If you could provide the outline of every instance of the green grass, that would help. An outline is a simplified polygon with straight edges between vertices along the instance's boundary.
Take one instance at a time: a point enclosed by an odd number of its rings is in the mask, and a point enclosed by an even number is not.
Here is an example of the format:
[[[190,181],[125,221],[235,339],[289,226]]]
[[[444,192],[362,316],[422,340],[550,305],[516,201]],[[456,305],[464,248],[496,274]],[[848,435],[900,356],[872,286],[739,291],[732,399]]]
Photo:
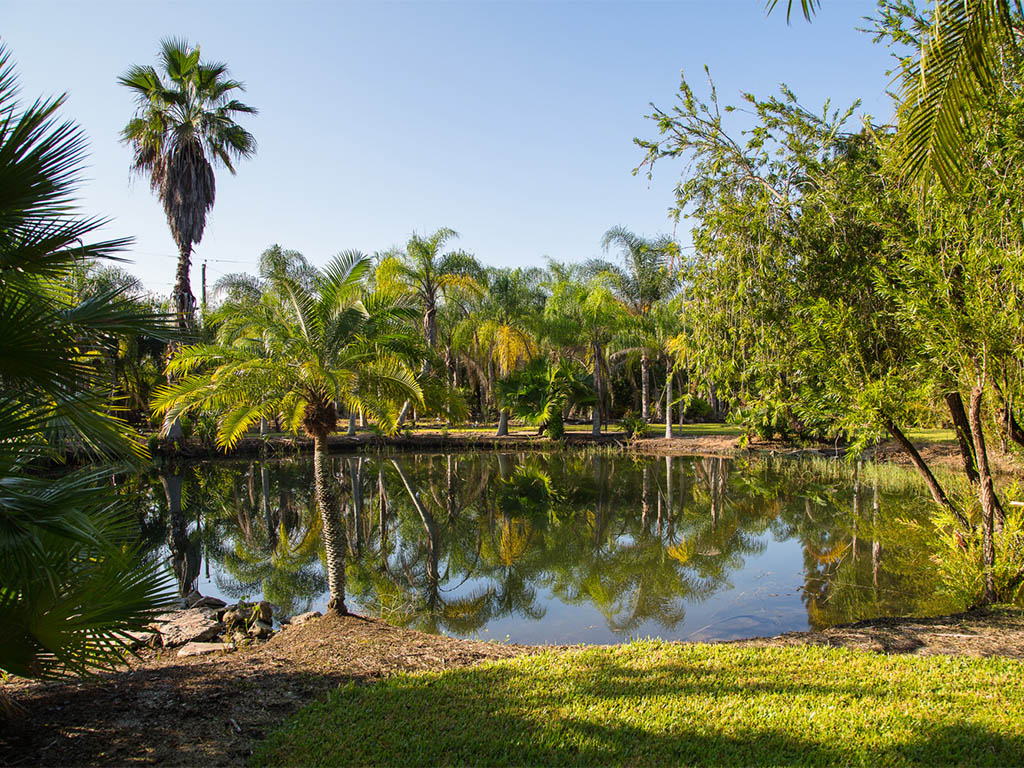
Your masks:
[[[1016,660],[894,656],[816,647],[760,648],[639,642],[624,646],[557,652],[449,672],[400,676],[372,685],[348,685],[290,719],[257,748],[254,765],[681,765],[848,764],[871,765],[1005,765],[1024,763],[1024,666]]]
[[[912,428],[906,430],[906,434],[911,441],[917,443],[926,443],[951,442],[955,440],[955,435],[952,429],[936,429]]]

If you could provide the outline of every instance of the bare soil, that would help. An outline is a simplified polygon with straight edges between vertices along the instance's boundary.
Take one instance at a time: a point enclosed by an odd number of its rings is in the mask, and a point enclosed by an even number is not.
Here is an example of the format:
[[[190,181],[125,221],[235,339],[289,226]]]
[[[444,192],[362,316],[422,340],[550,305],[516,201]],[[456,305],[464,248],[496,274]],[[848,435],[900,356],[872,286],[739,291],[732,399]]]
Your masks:
[[[217,656],[179,659],[173,651],[150,652],[127,669],[88,680],[49,682],[11,681],[6,687],[24,713],[0,725],[0,766],[161,764],[166,765],[243,765],[257,742],[286,717],[345,682],[366,683],[401,672],[451,669],[543,650],[537,646],[517,646],[461,640],[396,628],[381,621],[354,616],[329,615],[280,632],[264,644]],[[1019,609],[982,610],[932,619],[883,619],[817,631],[737,642],[749,646],[831,645],[885,653],[940,654],[1024,658],[1024,614]]]

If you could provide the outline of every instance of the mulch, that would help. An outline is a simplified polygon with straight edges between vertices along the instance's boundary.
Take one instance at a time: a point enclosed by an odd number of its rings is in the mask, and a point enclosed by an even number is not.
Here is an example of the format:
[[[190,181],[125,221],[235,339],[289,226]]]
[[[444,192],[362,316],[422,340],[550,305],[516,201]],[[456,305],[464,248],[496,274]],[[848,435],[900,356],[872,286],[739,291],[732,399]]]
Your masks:
[[[367,683],[398,673],[452,669],[544,650],[541,646],[518,646],[462,640],[401,629],[375,619],[331,614],[276,633],[268,642],[224,655],[180,659],[171,651],[152,651],[123,671],[85,680],[50,682],[11,681],[6,686],[24,713],[0,725],[0,766],[53,766],[150,764],[173,765],[243,765],[257,743],[285,718],[346,682]],[[948,617],[873,620],[814,632],[797,633],[736,642],[748,646],[830,645],[886,653],[1024,657],[1024,615],[1019,609],[977,610]]]
[[[395,673],[456,668],[517,655],[525,650],[514,646],[461,640],[400,629],[374,619],[330,614],[295,627],[287,627],[263,644],[223,655],[180,658],[172,650],[149,653],[122,672],[101,675],[94,679],[40,683],[19,681],[8,684],[14,700],[25,712],[0,726],[0,766],[54,766],[151,764],[172,765],[238,765],[246,763],[254,745],[286,717],[345,682],[369,682]]]

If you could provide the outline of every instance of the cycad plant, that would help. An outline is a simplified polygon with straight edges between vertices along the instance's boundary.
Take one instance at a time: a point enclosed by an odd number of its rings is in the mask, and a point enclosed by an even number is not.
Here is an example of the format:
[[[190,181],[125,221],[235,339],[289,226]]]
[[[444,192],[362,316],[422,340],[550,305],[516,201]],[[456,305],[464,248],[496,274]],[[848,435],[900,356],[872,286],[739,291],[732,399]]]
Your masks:
[[[405,296],[385,291],[367,292],[364,282],[370,267],[370,259],[355,251],[340,254],[318,273],[301,256],[285,251],[281,258],[262,260],[258,302],[226,302],[214,316],[219,326],[215,343],[184,346],[168,366],[168,373],[179,380],[157,392],[154,407],[170,423],[188,412],[207,411],[218,414],[218,444],[228,449],[260,419],[278,417],[293,431],[303,430],[313,439],[316,495],[322,519],[332,611],[345,612],[345,557],[344,534],[327,454],[327,437],[337,426],[336,404],[371,415],[384,431],[396,431],[398,410],[405,400],[422,401],[422,392],[413,369],[424,353],[421,340],[410,329],[418,310]]]
[[[74,276],[89,259],[108,258],[126,244],[125,239],[83,244],[103,222],[76,215],[72,195],[82,164],[86,144],[81,129],[56,117],[64,97],[22,107],[16,102],[17,81],[9,53],[0,47],[0,335],[5,341],[0,347],[0,674],[45,677],[111,667],[123,658],[131,641],[128,632],[141,629],[152,618],[151,611],[169,600],[169,583],[160,563],[145,558],[137,543],[137,530],[110,483],[111,467],[82,470],[55,478],[39,470],[75,452],[92,461],[130,458],[145,453],[134,431],[107,411],[109,384],[93,361],[119,339],[134,334],[163,334],[161,319],[124,294],[123,286],[99,290],[82,299],[73,289]]]

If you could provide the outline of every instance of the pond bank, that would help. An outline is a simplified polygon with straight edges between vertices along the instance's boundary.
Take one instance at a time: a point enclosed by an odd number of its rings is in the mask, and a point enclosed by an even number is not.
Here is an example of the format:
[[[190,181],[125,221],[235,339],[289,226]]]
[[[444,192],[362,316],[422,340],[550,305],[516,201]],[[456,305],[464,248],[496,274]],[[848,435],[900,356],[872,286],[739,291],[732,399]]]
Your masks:
[[[25,711],[23,718],[0,726],[0,765],[79,765],[153,763],[172,765],[245,764],[256,745],[283,721],[345,682],[367,683],[407,672],[456,670],[487,662],[546,652],[576,652],[572,649],[476,642],[400,629],[372,618],[328,616],[277,632],[267,643],[224,655],[181,658],[168,652],[149,652],[126,671],[103,675],[94,680],[42,683],[15,681],[8,688]],[[732,647],[812,646],[806,651],[813,654],[821,645],[905,655],[949,654],[963,656],[1024,657],[1024,614],[1018,609],[992,609],[930,619],[885,619],[832,628],[821,632],[797,633],[727,644]],[[614,646],[595,646],[594,653],[617,654]]]
[[[590,448],[609,449],[644,455],[661,456],[708,456],[728,458],[751,454],[791,456],[841,457],[845,451],[842,447],[831,444],[796,446],[779,442],[753,441],[744,446],[736,429],[724,425],[702,424],[689,426],[686,432],[673,438],[652,437],[631,441],[620,431],[594,436],[586,432],[568,431],[562,441],[553,441],[531,429],[513,429],[509,435],[501,437],[479,431],[418,430],[410,434],[391,437],[363,431],[354,436],[335,434],[327,438],[331,453],[355,453],[369,450],[378,452],[529,451],[584,450]],[[191,438],[179,442],[157,441],[152,442],[153,455],[167,460],[262,456],[287,456],[312,453],[313,444],[310,439],[288,435],[275,435],[266,437],[244,436],[228,453]],[[957,445],[953,440],[927,440],[914,443],[928,464],[959,470],[961,461]],[[865,454],[879,461],[911,466],[910,460],[894,441],[886,441]],[[1021,467],[1014,455],[993,450],[989,458],[996,472],[1020,471]]]

